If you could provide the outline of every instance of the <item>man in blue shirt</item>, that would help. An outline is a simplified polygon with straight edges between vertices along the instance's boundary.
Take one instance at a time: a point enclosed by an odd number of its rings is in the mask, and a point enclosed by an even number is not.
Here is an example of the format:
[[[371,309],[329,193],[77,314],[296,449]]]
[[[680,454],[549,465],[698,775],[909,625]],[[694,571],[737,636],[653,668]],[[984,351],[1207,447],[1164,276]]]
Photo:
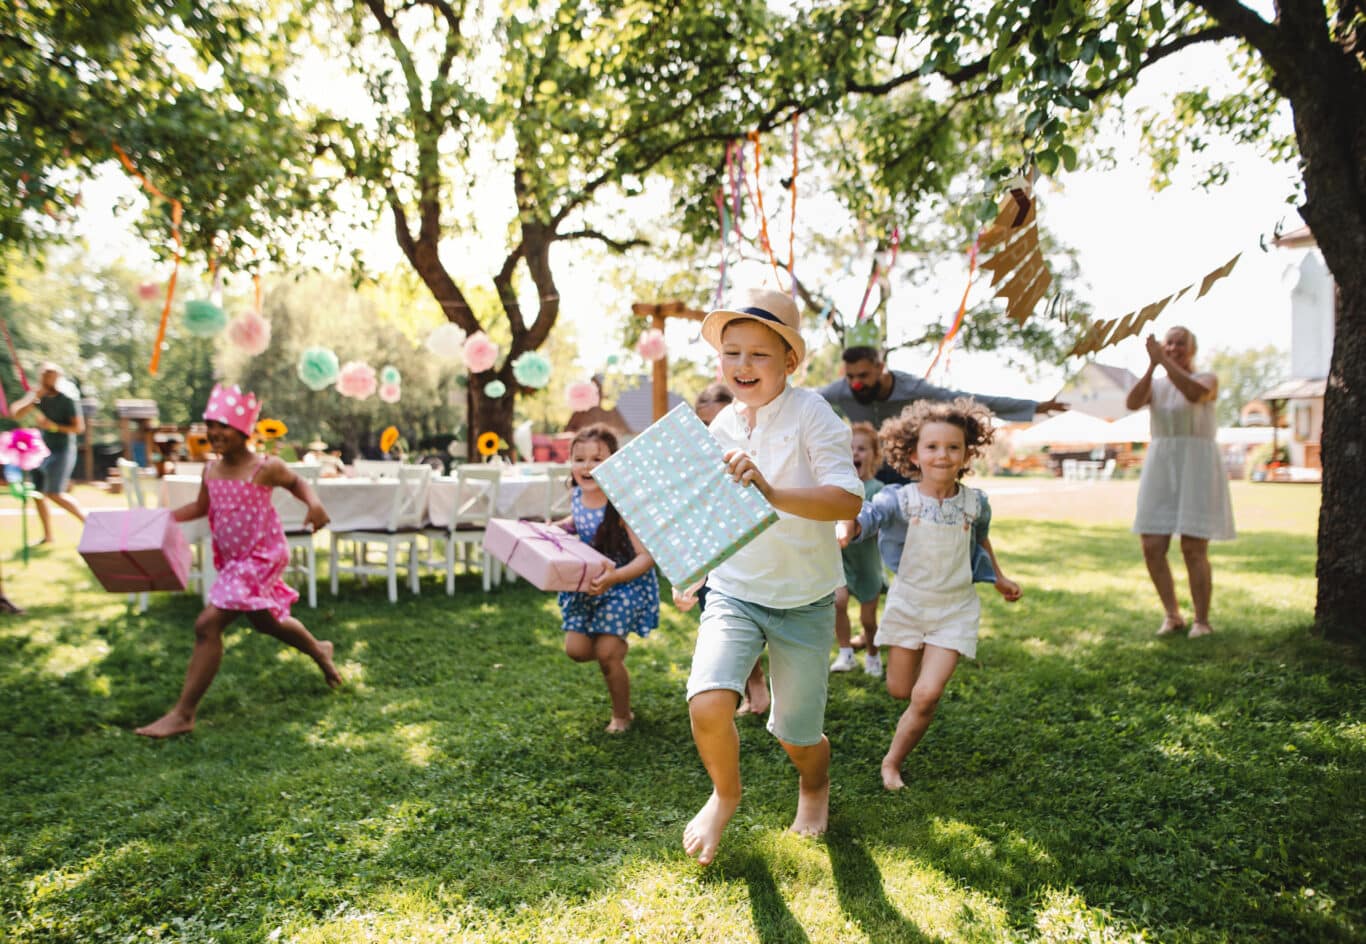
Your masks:
[[[34,473],[34,483],[39,493],[36,504],[44,535],[42,543],[52,542],[50,514],[47,504],[48,498],[84,523],[85,513],[67,489],[77,457],[77,439],[86,429],[80,406],[80,394],[75,385],[63,377],[61,368],[50,362],[41,365],[39,386],[14,403],[13,414],[17,420],[36,407],[39,414],[38,424],[50,454]]]

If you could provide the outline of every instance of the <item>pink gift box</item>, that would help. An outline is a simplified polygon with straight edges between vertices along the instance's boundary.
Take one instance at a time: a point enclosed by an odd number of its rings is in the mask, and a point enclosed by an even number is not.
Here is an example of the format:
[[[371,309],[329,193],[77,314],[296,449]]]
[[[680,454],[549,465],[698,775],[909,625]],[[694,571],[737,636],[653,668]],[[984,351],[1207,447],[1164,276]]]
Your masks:
[[[185,590],[190,564],[190,548],[177,522],[173,520],[171,509],[136,509],[123,510],[96,510],[88,514],[78,550],[105,589],[114,592],[137,592],[155,590]]]
[[[612,561],[576,537],[555,526],[542,523],[503,519],[489,519],[483,545],[487,552],[541,590],[585,591],[590,583]]]

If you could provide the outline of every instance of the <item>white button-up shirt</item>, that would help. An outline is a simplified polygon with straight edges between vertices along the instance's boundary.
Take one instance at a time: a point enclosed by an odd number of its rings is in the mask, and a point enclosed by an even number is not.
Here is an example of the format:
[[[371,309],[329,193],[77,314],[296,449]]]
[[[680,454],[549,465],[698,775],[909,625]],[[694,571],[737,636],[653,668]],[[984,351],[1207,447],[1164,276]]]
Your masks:
[[[748,453],[769,483],[776,488],[806,488],[835,485],[862,499],[864,490],[852,463],[850,429],[817,392],[789,386],[771,402],[759,408],[753,430],[749,429],[735,402],[726,406],[708,427],[725,451],[735,448]],[[790,609],[810,604],[844,585],[841,557],[832,521],[816,521],[779,512],[779,521],[710,573],[707,586],[725,595],[777,609]]]

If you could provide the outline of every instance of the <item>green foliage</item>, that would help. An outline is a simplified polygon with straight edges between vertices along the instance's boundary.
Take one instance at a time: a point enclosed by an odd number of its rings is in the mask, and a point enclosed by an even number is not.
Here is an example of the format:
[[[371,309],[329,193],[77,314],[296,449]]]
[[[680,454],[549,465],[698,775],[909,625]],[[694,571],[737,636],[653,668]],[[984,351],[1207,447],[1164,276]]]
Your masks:
[[[1243,535],[1212,548],[1219,632],[1204,641],[1155,639],[1158,610],[1135,540],[1124,525],[998,518],[992,537],[1027,596],[1013,607],[986,595],[980,659],[956,670],[929,733],[907,764],[908,791],[886,796],[875,767],[902,706],[862,674],[832,678],[827,716],[833,747],[831,832],[820,842],[790,836],[796,776],[760,720],[739,718],[746,794],[716,862],[703,873],[681,853],[678,836],[709,790],[691,743],[682,691],[697,623],[665,606],[661,629],[629,654],[636,728],[623,738],[603,734],[609,708],[598,668],[565,659],[554,598],[518,584],[484,596],[475,576],[461,577],[453,600],[428,576],[419,595],[388,605],[381,586],[344,583],[342,596],[295,612],[319,638],[333,639],[346,685],[330,694],[308,659],[240,625],[229,632],[223,668],[204,701],[194,735],[148,744],[130,731],[168,708],[181,681],[199,601],[192,595],[156,595],[146,616],[129,615],[121,597],[97,592],[68,538],[23,570],[6,561],[7,592],[29,612],[0,622],[0,773],[0,901],[9,940],[356,941],[952,941],[1351,941],[1361,936],[1364,820],[1358,789],[1366,767],[1359,708],[1366,694],[1359,663],[1305,636],[1314,586],[1314,490],[1234,483]]]
[[[1243,407],[1289,376],[1289,358],[1287,352],[1269,345],[1261,348],[1241,350],[1217,350],[1210,356],[1207,369],[1217,375],[1219,383],[1216,404],[1217,419],[1222,426],[1238,425]]]

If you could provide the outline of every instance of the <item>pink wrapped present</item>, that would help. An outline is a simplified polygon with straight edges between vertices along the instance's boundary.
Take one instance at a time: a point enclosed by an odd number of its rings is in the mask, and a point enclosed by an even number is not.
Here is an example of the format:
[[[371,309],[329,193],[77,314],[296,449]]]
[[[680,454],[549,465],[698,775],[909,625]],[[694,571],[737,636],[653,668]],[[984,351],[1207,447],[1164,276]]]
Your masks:
[[[114,592],[137,592],[153,590],[185,590],[190,563],[190,548],[177,522],[173,520],[171,510],[134,508],[126,510],[96,510],[88,514],[78,550],[105,589]]]
[[[612,561],[576,537],[555,526],[542,523],[503,519],[489,519],[483,545],[487,552],[541,590],[586,591],[590,582]]]

